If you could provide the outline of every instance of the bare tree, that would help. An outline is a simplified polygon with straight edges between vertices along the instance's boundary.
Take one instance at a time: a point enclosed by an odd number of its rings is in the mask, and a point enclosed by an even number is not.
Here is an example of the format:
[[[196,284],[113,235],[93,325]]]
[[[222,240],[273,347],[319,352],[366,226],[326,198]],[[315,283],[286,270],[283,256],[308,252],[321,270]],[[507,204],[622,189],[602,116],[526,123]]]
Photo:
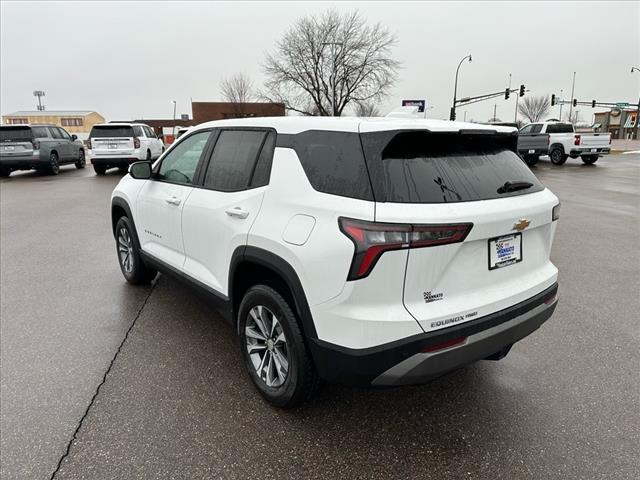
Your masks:
[[[389,92],[395,81],[399,63],[391,57],[391,50],[396,42],[396,36],[378,24],[368,25],[363,17],[356,11],[346,14],[340,14],[333,9],[320,15],[304,17],[298,20],[276,45],[275,51],[267,56],[264,67],[267,78],[264,95],[267,99],[284,103],[287,109],[307,115],[340,116],[350,103],[377,101]]]
[[[541,121],[544,116],[546,116],[550,108],[550,102],[548,94],[547,96],[533,96],[525,97],[518,106],[519,113],[526,118],[529,122],[533,123]]]
[[[233,103],[245,103],[250,102],[253,98],[253,82],[248,76],[243,73],[238,73],[230,77],[223,79],[220,83],[220,90],[223,98],[227,101]]]
[[[369,101],[369,102],[366,101],[362,102],[356,102],[354,110],[357,117],[375,117],[380,116],[380,112],[376,103]]]

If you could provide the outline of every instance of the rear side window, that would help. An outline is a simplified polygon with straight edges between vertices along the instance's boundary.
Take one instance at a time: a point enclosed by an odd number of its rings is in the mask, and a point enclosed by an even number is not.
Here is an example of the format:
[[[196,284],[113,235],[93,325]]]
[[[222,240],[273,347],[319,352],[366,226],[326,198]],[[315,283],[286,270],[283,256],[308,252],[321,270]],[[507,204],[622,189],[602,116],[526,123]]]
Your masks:
[[[246,130],[221,130],[205,175],[204,187],[221,191],[238,191],[248,188],[256,161],[266,135],[266,131]]]
[[[531,130],[529,133],[536,134],[541,132],[543,125],[544,124],[533,124]]]
[[[271,167],[276,141],[276,136],[275,132],[269,132],[265,141],[264,142],[260,155],[256,163],[250,186],[253,188],[268,185],[270,178]]]
[[[133,132],[133,128],[130,126],[106,125],[99,126],[94,126],[91,131],[90,138],[131,138],[134,136]]]
[[[366,165],[360,142],[359,134],[348,132],[316,131],[308,131],[293,135],[278,135],[278,146],[293,148],[296,152],[308,179],[314,189],[321,192],[352,198],[367,200],[373,200],[373,196]]]
[[[139,126],[133,126],[133,131],[135,136],[138,137],[143,137],[144,135],[141,127]]]
[[[545,188],[511,149],[512,138],[489,135],[409,131],[411,132],[380,132],[363,134],[363,143],[368,161],[376,179],[374,183],[376,198],[382,201],[401,203],[442,203],[484,200],[532,193]],[[503,188],[506,183],[527,182],[531,184],[528,188],[512,191]]]
[[[0,141],[5,142],[13,142],[30,141],[33,137],[32,131],[30,127],[0,127]]]
[[[156,138],[154,131],[149,127],[143,127],[144,130],[147,137],[150,138]]]
[[[546,130],[547,133],[573,133],[573,128],[571,124],[566,124],[559,123],[555,124],[548,124]]]
[[[39,127],[34,126],[32,129],[34,138],[48,138],[47,129],[46,127]]]

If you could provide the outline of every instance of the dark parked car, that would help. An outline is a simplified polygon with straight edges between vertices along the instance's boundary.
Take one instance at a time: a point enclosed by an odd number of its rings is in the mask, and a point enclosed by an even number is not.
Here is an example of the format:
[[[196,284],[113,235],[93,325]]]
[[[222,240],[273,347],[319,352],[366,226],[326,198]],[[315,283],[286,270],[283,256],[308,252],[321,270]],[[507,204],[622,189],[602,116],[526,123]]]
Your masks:
[[[71,135],[63,128],[53,125],[2,125],[0,129],[0,176],[7,177],[15,170],[29,170],[34,169],[44,171],[54,175],[58,174],[60,165],[73,163],[78,168],[84,168],[86,163],[84,144],[78,140],[76,135]]]

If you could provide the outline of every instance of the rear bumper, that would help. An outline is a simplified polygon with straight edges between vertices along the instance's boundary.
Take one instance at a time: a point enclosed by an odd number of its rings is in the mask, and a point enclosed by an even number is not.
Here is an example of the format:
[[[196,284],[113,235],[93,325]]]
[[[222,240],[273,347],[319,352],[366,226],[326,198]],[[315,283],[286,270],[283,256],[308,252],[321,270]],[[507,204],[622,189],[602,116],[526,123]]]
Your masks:
[[[537,156],[546,155],[548,152],[548,147],[543,147],[545,148],[520,149],[519,147],[518,152],[521,156],[532,155],[539,155]]]
[[[14,155],[8,156],[4,155],[0,155],[0,166],[3,168],[7,168],[13,170],[30,170],[48,164],[48,159],[41,159],[39,152],[37,155]]]
[[[596,149],[590,148],[585,147],[583,148],[572,148],[569,155],[578,156],[583,154],[587,154],[596,155],[596,154],[601,155],[610,154],[610,147],[600,148],[594,148]],[[593,153],[592,150],[597,150]]]
[[[98,156],[92,156],[91,161],[92,165],[103,166],[108,168],[113,167],[127,166],[135,162],[140,161],[137,157],[120,157]]]
[[[558,283],[529,299],[506,309],[468,322],[432,332],[421,334],[379,346],[362,349],[350,349],[316,339],[310,339],[310,346],[315,364],[320,376],[328,380],[354,385],[369,386],[387,386],[422,383],[455,369],[493,355],[532,333],[551,317],[557,304],[556,298]],[[464,337],[466,341],[447,348],[425,352],[447,342],[453,342]]]

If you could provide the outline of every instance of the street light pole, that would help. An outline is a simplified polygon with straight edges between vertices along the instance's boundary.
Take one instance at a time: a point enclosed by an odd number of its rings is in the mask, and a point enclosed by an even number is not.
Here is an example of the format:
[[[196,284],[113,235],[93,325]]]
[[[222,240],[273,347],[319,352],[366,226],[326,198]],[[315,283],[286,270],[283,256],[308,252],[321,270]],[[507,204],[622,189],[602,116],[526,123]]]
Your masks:
[[[462,64],[467,58],[470,63],[472,61],[472,57],[471,54],[469,54],[461,59],[457,68],[455,77],[454,90],[453,103],[450,114],[450,120],[455,120],[455,114],[457,95],[457,90],[458,76],[459,70]]]
[[[633,131],[632,135],[632,139],[637,140],[638,138],[638,123],[640,123],[640,98],[639,98],[637,107],[636,114]],[[635,66],[631,68],[631,72],[632,74],[635,70],[636,71],[640,72],[640,68]]]
[[[560,92],[560,98],[561,102],[560,105],[559,120],[562,121],[562,112],[563,102],[562,104],[563,98],[563,89],[561,89]]]
[[[574,70],[573,75],[572,89],[571,96],[571,102],[570,104],[569,119],[571,123],[572,119],[572,110],[574,97],[574,93],[575,81],[576,73]]]

